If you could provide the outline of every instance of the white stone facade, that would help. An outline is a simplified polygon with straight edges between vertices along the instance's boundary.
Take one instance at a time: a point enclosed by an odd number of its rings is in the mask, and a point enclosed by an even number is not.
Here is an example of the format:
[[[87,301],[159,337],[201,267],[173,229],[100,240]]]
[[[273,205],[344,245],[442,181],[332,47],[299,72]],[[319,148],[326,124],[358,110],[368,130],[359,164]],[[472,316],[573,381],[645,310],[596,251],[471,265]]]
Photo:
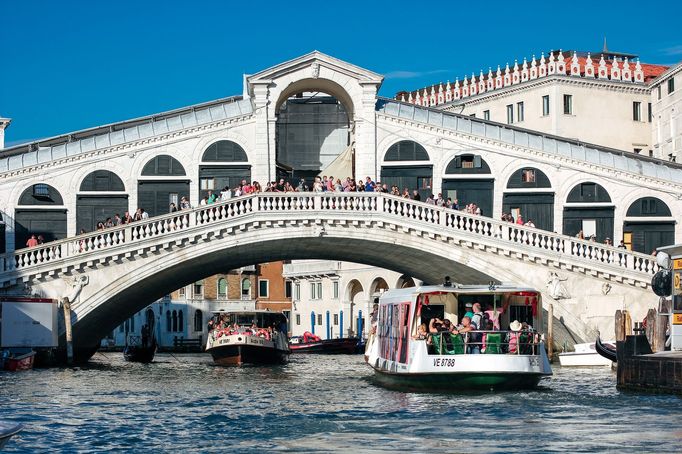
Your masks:
[[[656,156],[662,159],[669,159],[682,163],[682,63],[673,67],[656,79],[651,86],[651,98],[653,122],[652,135],[652,141]]]

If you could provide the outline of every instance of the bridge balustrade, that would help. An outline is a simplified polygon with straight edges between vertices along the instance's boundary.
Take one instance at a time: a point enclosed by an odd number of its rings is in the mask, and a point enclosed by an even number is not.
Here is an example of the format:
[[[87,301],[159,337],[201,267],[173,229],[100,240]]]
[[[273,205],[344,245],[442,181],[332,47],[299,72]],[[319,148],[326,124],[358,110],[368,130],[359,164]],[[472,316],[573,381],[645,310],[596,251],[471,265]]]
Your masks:
[[[319,219],[319,214],[327,212],[364,213],[382,214],[389,218],[407,219],[425,227],[431,226],[465,233],[469,236],[484,238],[489,245],[498,245],[502,248],[511,243],[516,244],[521,249],[542,250],[581,260],[600,263],[614,267],[648,275],[654,274],[659,268],[653,257],[631,251],[490,218],[454,210],[383,193],[326,193],[296,192],[292,193],[260,193],[243,196],[217,203],[155,217],[125,225],[110,228],[11,252],[0,256],[0,272],[27,269],[49,263],[66,264],[67,259],[78,256],[86,256],[94,252],[147,241],[204,226],[223,222],[260,212],[269,213],[309,212],[312,220]]]

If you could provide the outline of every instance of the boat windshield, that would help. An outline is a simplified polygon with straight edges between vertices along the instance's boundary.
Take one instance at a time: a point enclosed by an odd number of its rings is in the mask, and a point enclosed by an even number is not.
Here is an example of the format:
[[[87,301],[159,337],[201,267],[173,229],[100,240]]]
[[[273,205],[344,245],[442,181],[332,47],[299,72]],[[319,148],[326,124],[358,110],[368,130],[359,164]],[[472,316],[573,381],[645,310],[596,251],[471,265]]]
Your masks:
[[[265,328],[280,329],[283,325],[286,326],[286,318],[283,314],[274,312],[256,312],[250,313],[247,312],[243,313],[215,313],[212,319],[214,326],[228,326],[250,327]]]

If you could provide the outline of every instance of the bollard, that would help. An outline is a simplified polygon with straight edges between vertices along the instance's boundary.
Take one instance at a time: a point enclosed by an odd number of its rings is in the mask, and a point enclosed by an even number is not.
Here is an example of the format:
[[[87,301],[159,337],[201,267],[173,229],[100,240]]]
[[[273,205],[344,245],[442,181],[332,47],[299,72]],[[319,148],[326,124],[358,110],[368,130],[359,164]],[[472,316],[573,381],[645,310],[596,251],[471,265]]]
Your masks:
[[[548,356],[551,362],[552,361],[553,353],[553,343],[554,339],[553,332],[553,304],[549,304],[548,309],[548,317],[547,340]]]
[[[68,297],[62,300],[62,305],[64,314],[65,328],[66,342],[67,364],[69,366],[73,365],[73,351],[72,334],[71,313],[70,302]]]

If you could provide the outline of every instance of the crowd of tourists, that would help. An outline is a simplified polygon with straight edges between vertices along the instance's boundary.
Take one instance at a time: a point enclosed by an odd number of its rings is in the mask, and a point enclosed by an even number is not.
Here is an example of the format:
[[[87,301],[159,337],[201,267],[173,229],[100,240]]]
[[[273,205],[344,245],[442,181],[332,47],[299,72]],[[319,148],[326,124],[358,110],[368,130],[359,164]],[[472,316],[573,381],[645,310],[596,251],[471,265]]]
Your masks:
[[[225,336],[240,334],[260,337],[270,341],[275,331],[275,327],[268,327],[266,328],[258,327],[255,322],[250,325],[252,326],[241,326],[237,323],[229,323],[227,314],[220,314],[210,320],[208,324],[209,335],[212,335],[216,339]]]
[[[452,348],[453,336],[457,336],[466,345],[466,354],[494,353],[524,354],[532,352],[532,347],[538,340],[532,327],[525,322],[512,321],[506,333],[495,333],[500,330],[500,314],[504,311],[500,308],[495,309],[489,304],[483,312],[480,303],[466,303],[467,311],[459,324],[454,324],[447,318],[441,319],[437,317],[432,318],[428,324],[422,323],[413,338],[417,340],[425,340],[431,350],[438,344],[438,351],[447,351]]]

